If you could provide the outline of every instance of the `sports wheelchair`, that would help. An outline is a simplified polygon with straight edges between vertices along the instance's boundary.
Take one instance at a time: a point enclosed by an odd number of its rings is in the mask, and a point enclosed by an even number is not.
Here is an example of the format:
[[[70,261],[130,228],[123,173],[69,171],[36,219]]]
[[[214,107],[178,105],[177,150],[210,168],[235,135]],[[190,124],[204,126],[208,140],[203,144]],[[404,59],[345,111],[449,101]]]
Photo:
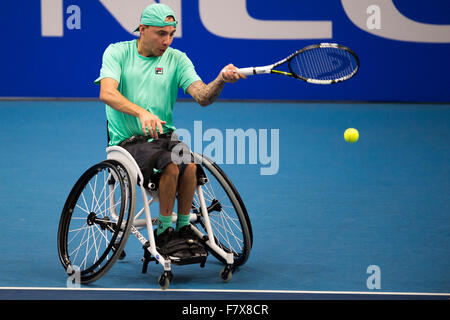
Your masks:
[[[205,266],[207,255],[198,259],[174,260],[159,253],[155,243],[154,226],[158,222],[157,218],[152,217],[150,207],[154,203],[158,202],[158,179],[153,176],[149,180],[145,179],[134,158],[121,146],[110,146],[106,148],[107,159],[94,165],[83,173],[75,184],[68,196],[61,214],[58,231],[58,254],[63,267],[70,277],[78,271],[78,281],[82,284],[90,283],[105,275],[118,259],[123,260],[126,255],[124,248],[130,233],[134,235],[142,245],[144,250],[142,272],[146,274],[149,261],[153,261],[163,266],[163,272],[158,278],[158,283],[161,289],[167,289],[172,279],[172,264],[178,265],[199,263],[201,268]],[[192,152],[197,168],[197,187],[190,215],[191,227],[198,236],[200,241],[210,254],[224,264],[224,268],[220,271],[220,278],[225,282],[230,281],[235,268],[244,265],[249,257],[253,242],[252,228],[246,208],[238,192],[226,174],[210,159],[203,155]],[[141,194],[142,209],[136,211],[139,189]],[[177,216],[174,212],[172,218],[175,223]]]

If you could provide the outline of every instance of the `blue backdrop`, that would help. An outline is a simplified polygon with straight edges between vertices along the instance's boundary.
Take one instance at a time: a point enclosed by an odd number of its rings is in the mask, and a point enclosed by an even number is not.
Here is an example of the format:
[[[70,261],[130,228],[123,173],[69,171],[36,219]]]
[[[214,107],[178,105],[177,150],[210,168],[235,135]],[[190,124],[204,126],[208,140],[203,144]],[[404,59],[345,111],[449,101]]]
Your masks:
[[[446,0],[421,1],[417,0],[276,0],[160,0],[175,7],[180,17],[179,33],[172,46],[186,52],[194,63],[199,74],[206,83],[213,80],[224,65],[231,63],[241,67],[269,64],[304,46],[319,42],[337,42],[348,46],[360,55],[361,69],[357,76],[348,82],[331,86],[310,85],[299,81],[273,75],[254,76],[247,80],[226,87],[221,97],[227,99],[326,100],[450,102],[447,76],[450,66],[450,2]],[[131,27],[137,26],[142,6],[156,1],[94,0],[43,0],[39,1],[3,1],[1,10],[2,70],[0,81],[0,97],[97,97],[99,89],[92,81],[98,76],[103,51],[109,43],[132,39]]]

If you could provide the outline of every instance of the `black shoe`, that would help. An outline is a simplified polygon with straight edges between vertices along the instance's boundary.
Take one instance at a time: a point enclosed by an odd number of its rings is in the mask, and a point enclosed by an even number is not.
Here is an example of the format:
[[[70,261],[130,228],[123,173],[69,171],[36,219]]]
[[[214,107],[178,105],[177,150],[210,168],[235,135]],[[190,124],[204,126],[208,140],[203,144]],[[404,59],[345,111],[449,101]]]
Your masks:
[[[188,241],[192,241],[199,240],[199,238],[196,233],[195,233],[191,227],[191,225],[190,224],[180,228],[177,233],[179,238],[185,239]]]
[[[166,258],[170,259],[173,263],[182,265],[183,264],[200,263],[205,264],[207,253],[198,236],[195,234],[190,225],[181,228],[177,233],[170,227],[168,228],[157,237],[155,229],[155,240],[158,252]]]
[[[189,246],[189,250],[191,255],[194,256],[206,256],[207,252],[203,245],[201,240],[191,227],[191,225],[187,225],[183,227],[178,231],[178,237],[185,240]]]
[[[155,236],[155,242],[158,252],[164,256],[165,258],[169,258],[172,262],[176,262],[184,258],[189,253],[184,249],[185,245],[185,241],[179,238],[177,232],[171,227],[166,228],[161,234],[157,235],[157,228],[154,232]]]
[[[155,237],[155,241],[156,247],[161,248],[162,248],[172,240],[175,238],[176,234],[173,228],[172,227],[168,227],[168,228],[161,233],[162,234],[157,235],[157,229],[155,229],[154,233]]]

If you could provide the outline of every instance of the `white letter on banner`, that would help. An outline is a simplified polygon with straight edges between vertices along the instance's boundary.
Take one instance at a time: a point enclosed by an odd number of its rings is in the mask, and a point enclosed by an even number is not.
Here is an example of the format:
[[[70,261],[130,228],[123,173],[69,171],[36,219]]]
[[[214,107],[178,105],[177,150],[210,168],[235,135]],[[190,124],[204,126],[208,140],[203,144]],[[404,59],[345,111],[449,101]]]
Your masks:
[[[252,18],[248,13],[246,6],[246,0],[199,0],[200,19],[208,31],[220,37],[240,39],[299,39],[332,38],[332,21],[305,21],[261,20]]]
[[[63,27],[63,0],[41,0],[41,35],[47,37],[62,37],[64,32]]]
[[[124,29],[133,34],[133,32],[140,23],[139,23],[142,11],[147,6],[157,2],[153,0],[135,0],[131,1],[115,0],[99,0],[102,4]],[[181,0],[160,0],[159,3],[164,3],[172,8],[178,21],[177,30],[174,37],[181,37],[182,35]],[[133,35],[137,36],[138,32]]]
[[[439,43],[446,43],[450,42],[450,25],[441,25],[422,23],[409,19],[399,12],[391,0],[340,0],[348,17],[356,26],[369,33],[377,36],[394,40],[416,42]],[[378,6],[383,17],[382,28],[368,28],[367,23],[367,10],[369,6]],[[424,0],[424,5],[427,4]]]

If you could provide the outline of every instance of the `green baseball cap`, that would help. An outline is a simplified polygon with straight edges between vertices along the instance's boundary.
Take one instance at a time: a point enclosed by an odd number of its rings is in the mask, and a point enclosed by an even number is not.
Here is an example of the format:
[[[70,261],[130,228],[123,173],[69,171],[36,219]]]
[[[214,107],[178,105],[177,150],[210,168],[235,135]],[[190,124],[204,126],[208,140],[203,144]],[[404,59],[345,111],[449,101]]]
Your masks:
[[[174,13],[172,9],[168,6],[160,3],[156,3],[148,6],[144,9],[141,15],[140,24],[159,27],[172,26],[176,27],[177,21]],[[174,21],[165,21],[168,16],[172,16],[174,19]],[[139,26],[133,31],[134,32],[139,31]]]

